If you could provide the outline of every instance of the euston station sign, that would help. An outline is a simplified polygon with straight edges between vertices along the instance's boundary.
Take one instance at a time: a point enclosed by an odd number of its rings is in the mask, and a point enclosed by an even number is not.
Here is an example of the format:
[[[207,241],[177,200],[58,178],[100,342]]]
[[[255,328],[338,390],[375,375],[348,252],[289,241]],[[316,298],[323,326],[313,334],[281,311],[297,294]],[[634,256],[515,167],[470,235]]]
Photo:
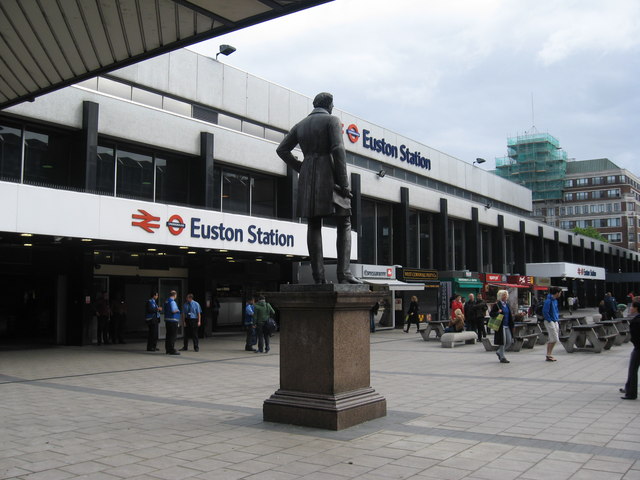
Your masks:
[[[350,142],[354,144],[358,142],[361,138],[363,147],[377,153],[379,153],[388,157],[398,159],[402,162],[406,162],[409,165],[427,170],[431,170],[431,160],[423,156],[420,151],[413,151],[403,144],[398,146],[388,142],[383,138],[375,138],[368,129],[363,129],[361,134],[356,124],[350,124],[346,130],[346,135]]]

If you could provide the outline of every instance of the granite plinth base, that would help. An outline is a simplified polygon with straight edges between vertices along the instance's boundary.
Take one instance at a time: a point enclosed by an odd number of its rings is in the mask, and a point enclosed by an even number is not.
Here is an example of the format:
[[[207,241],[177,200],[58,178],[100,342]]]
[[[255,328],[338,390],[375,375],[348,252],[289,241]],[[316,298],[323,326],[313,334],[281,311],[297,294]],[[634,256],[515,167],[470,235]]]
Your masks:
[[[379,293],[370,292],[366,285],[325,284],[321,285],[282,285],[281,292],[268,294],[269,301],[280,311],[280,388],[264,402],[263,411],[264,420],[305,426],[338,430],[386,415],[386,400],[374,391],[370,384],[370,310],[379,297]]]
[[[386,416],[386,400],[371,388],[335,395],[307,394],[301,392],[294,392],[279,390],[263,403],[263,417],[265,421],[290,424],[334,430],[341,430],[367,421]]]

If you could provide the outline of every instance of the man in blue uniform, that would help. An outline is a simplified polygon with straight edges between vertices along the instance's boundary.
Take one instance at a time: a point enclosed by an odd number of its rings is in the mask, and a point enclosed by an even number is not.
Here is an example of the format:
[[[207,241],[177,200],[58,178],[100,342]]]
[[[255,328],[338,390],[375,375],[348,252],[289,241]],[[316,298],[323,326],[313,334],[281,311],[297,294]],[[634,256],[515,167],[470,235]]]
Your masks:
[[[157,348],[158,332],[158,325],[160,321],[160,313],[163,309],[157,304],[159,296],[157,292],[153,292],[150,298],[147,300],[146,305],[145,321],[148,327],[147,347],[147,351],[155,351],[160,350]]]
[[[175,343],[180,320],[180,311],[176,302],[177,292],[172,290],[169,295],[164,307],[166,332],[165,343],[165,353],[169,355],[181,355],[175,348]]]
[[[186,298],[186,301],[183,306],[183,324],[185,328],[184,337],[184,345],[181,351],[188,351],[188,346],[189,338],[193,339],[192,340],[195,352],[199,352],[198,329],[201,323],[201,317],[202,311],[198,302],[193,299],[193,294],[189,293]]]

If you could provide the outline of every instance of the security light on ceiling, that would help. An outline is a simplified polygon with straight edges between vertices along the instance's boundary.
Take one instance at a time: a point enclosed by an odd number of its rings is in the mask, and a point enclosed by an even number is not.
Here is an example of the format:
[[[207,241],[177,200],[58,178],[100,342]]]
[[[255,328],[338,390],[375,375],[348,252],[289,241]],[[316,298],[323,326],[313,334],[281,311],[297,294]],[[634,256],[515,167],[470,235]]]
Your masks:
[[[216,61],[218,56],[218,55],[222,54],[226,56],[230,55],[231,54],[236,51],[236,48],[230,45],[223,44],[225,45],[219,45],[219,51],[216,55]]]

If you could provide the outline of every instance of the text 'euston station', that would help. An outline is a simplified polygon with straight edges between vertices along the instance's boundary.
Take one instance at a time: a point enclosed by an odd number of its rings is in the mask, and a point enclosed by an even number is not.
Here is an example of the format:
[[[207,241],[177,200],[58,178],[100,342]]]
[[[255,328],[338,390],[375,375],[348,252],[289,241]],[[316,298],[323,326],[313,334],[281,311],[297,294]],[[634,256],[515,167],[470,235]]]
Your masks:
[[[419,151],[413,152],[403,144],[399,147],[390,143],[386,142],[384,138],[378,139],[370,135],[370,131],[365,129],[362,136],[362,143],[363,147],[392,158],[398,158],[402,161],[408,164],[428,170],[431,170],[431,163],[430,159],[423,157]]]
[[[243,228],[225,226],[222,222],[218,224],[202,224],[200,218],[191,218],[190,233],[191,237],[240,243],[245,242],[245,235],[249,244],[255,244],[285,247],[294,247],[294,235],[290,234],[279,233],[278,229],[263,230],[262,228],[255,225],[249,225],[246,229],[246,233]]]

